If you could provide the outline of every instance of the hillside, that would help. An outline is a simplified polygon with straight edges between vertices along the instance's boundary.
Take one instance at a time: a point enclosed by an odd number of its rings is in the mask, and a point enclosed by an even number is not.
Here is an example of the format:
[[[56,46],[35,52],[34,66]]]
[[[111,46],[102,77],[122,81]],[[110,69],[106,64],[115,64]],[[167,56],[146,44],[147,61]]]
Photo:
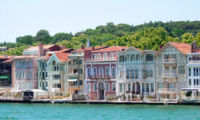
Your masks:
[[[35,36],[29,35],[21,36],[16,38],[16,43],[1,43],[0,46],[6,46],[13,49],[9,50],[5,52],[1,52],[0,54],[17,55],[22,54],[22,50],[28,46],[26,45],[36,45],[40,43],[47,44],[57,44],[66,46],[68,48],[79,48],[86,43],[89,38],[92,46],[101,46],[103,45],[112,46],[116,45],[121,46],[134,46],[141,49],[150,49],[157,50],[168,41],[172,41],[190,43],[195,40],[200,46],[200,21],[180,21],[174,22],[172,21],[164,23],[164,22],[159,21],[157,22],[151,22],[135,26],[126,24],[119,24],[115,25],[114,23],[110,22],[105,25],[98,26],[94,29],[87,29],[83,31],[74,34],[68,33],[56,33],[55,35],[51,36],[47,30],[39,30]]]

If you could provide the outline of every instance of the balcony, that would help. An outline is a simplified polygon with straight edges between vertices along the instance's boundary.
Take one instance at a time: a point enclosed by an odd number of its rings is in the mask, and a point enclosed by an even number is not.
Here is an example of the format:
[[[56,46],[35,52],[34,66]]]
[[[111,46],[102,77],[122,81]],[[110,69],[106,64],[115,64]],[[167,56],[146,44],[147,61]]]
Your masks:
[[[89,59],[85,59],[85,62],[97,62],[110,61],[118,61],[115,59],[93,59],[87,58]]]
[[[163,73],[162,76],[162,78],[177,78],[179,76],[175,73]]]
[[[176,59],[170,58],[172,59],[163,59],[163,63],[169,64],[173,64],[176,63]]]
[[[160,88],[159,87],[158,92],[177,92],[176,88]]]
[[[90,79],[111,79],[113,77],[111,76],[106,76],[102,75],[104,76],[98,75],[95,75],[87,77]]]

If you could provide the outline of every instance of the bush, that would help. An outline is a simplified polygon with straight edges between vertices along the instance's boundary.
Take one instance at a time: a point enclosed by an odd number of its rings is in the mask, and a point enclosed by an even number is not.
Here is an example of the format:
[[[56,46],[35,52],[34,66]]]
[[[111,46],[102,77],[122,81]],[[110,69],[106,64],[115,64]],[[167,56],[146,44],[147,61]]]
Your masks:
[[[186,97],[191,97],[192,93],[192,91],[187,91],[186,93]]]

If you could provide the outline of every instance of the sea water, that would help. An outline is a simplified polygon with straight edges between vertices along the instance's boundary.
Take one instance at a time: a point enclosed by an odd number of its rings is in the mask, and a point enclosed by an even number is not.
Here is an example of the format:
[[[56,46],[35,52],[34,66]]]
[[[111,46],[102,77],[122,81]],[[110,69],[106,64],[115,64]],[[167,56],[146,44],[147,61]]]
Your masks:
[[[200,106],[194,106],[174,105],[121,105],[99,104],[33,104],[11,103],[0,103],[0,120],[200,120]]]

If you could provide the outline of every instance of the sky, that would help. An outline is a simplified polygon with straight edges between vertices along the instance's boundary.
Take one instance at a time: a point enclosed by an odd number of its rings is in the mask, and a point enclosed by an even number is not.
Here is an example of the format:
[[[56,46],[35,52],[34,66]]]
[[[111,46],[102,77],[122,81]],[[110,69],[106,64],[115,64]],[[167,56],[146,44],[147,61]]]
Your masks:
[[[170,21],[176,21],[189,20],[191,21],[200,20],[200,0],[0,0],[0,42],[15,42],[17,37],[27,35],[31,35],[35,36],[37,32],[41,29],[45,29],[49,31],[50,35],[60,32],[70,32],[74,33],[82,31],[88,28],[94,28],[99,25],[104,25],[109,22],[113,22],[115,24],[124,23],[132,25],[137,25],[149,22],[150,21],[161,21],[165,22]]]

